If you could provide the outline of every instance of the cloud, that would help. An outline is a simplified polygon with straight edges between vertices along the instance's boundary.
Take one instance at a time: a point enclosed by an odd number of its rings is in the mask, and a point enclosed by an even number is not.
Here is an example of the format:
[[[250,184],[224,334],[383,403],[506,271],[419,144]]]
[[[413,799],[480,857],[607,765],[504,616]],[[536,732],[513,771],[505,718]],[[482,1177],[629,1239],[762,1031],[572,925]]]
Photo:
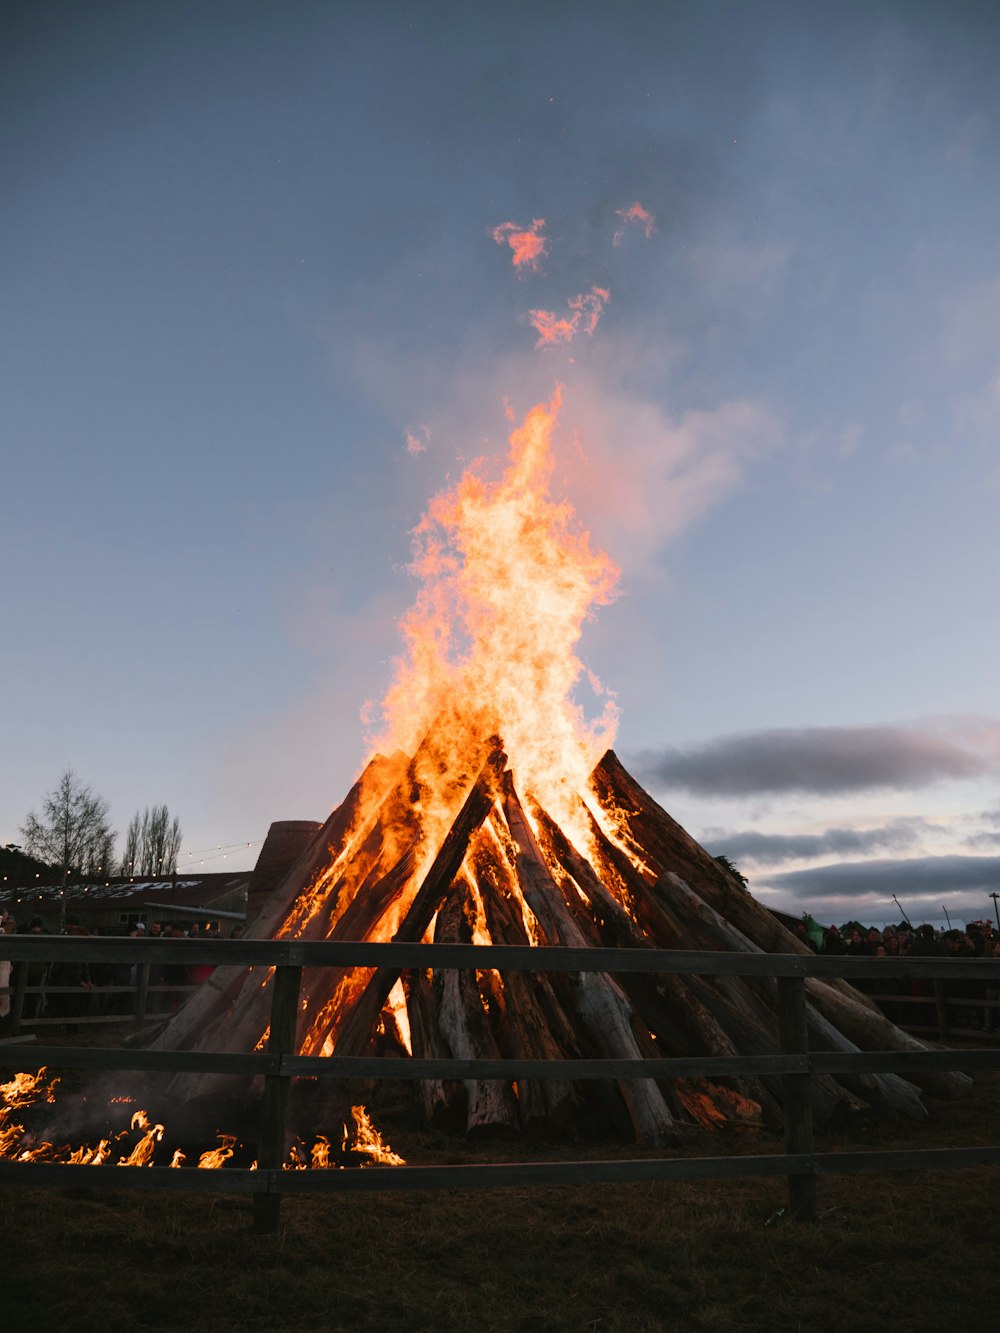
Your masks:
[[[1000,830],[996,831],[985,831],[975,834],[970,835],[964,840],[964,844],[970,848],[985,848],[1000,847]]]
[[[916,818],[898,820],[872,829],[829,828],[818,834],[781,835],[748,830],[705,841],[714,855],[725,855],[740,865],[773,865],[780,862],[811,859],[835,855],[866,855],[879,850],[906,850],[919,841],[921,833],[932,826],[927,820]]]
[[[539,334],[535,348],[571,342],[580,330],[591,336],[596,328],[605,304],[610,300],[610,290],[593,285],[589,292],[580,294],[568,300],[567,304],[571,315],[559,317],[553,312],[534,308],[530,312],[530,322]]]
[[[694,747],[643,752],[635,763],[640,775],[652,783],[705,796],[745,796],[791,792],[827,796],[876,789],[910,790],[948,779],[974,778],[997,770],[1000,764],[1000,725],[990,719],[963,719],[937,726],[881,726],[784,728],[724,736]]]
[[[547,252],[547,239],[541,235],[541,230],[545,225],[545,219],[535,218],[527,229],[509,220],[490,230],[495,242],[501,245],[506,244],[511,248],[513,267],[522,272],[539,270],[541,261]]]
[[[768,876],[767,885],[770,890],[792,891],[798,899],[808,901],[822,897],[853,898],[871,895],[882,900],[891,900],[892,896],[935,899],[939,903],[956,893],[988,895],[1000,878],[1000,856],[971,856],[950,855],[917,858],[885,859],[834,864]]]
[[[1000,808],[980,811],[976,817],[986,827],[968,835],[964,840],[964,845],[971,848],[985,848],[1000,847]]]
[[[620,246],[625,234],[625,225],[635,222],[642,223],[644,238],[649,241],[655,230],[655,217],[637,201],[625,209],[616,209],[615,214],[622,219],[623,226],[615,231],[613,238],[613,246]]]

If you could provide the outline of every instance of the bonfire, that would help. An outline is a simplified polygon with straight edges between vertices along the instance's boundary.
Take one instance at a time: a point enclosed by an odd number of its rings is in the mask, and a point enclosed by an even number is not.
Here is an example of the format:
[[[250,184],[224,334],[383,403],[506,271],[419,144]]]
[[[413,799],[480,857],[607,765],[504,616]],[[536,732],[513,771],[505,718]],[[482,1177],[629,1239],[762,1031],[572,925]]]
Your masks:
[[[627,772],[612,752],[616,706],[576,654],[585,621],[615,596],[619,571],[596,549],[568,503],[550,497],[560,391],[512,431],[506,469],[493,481],[479,464],[433,501],[414,538],[419,594],[402,627],[405,648],[383,708],[384,734],[352,789],[267,899],[246,933],[251,938],[798,952],[806,951],[732,874],[673,821]],[[303,981],[297,1040],[302,1055],[358,1055],[377,1050],[418,1057],[539,1058],[765,1055],[779,1050],[774,981],[735,977],[394,970],[310,968]],[[684,1127],[780,1126],[781,1079],[762,1077],[726,1081],[637,1079],[573,1085],[569,1080],[425,1082],[420,1093],[426,1117],[481,1136],[613,1128],[646,1143],[663,1143]],[[261,1049],[266,1042],[272,976],[258,969],[220,968],[155,1038],[158,1049]],[[810,1044],[815,1050],[912,1049],[920,1045],[888,1023],[870,1000],[842,982],[809,980]],[[879,1101],[916,1116],[925,1114],[917,1087],[895,1075],[813,1079],[814,1110],[820,1123],[841,1109]],[[182,1075],[173,1090],[187,1097],[212,1091],[215,1076]],[[968,1086],[963,1074],[935,1073],[923,1085],[954,1095]],[[575,695],[585,676],[604,711],[589,721]]]

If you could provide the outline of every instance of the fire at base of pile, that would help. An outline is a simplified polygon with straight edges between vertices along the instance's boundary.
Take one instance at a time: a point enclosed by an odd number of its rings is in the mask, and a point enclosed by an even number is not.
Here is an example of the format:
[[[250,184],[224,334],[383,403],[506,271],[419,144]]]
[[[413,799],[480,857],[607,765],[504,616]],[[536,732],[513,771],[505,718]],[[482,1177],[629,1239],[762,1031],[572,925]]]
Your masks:
[[[804,947],[633,780],[610,750],[595,769],[585,792],[557,792],[558,817],[518,786],[498,740],[465,746],[471,761],[460,767],[431,733],[413,756],[376,757],[253,922],[248,937],[617,947],[803,953]],[[370,969],[306,969],[298,1019],[297,1048],[305,1055],[555,1059],[771,1055],[779,1051],[775,980],[749,977],[408,971]],[[425,1119],[479,1136],[615,1133],[652,1145],[675,1140],[687,1127],[782,1127],[782,1079],[760,1075],[712,1082],[700,1078],[593,1082],[557,1080],[423,1082],[417,1086]],[[205,1050],[261,1049],[266,1043],[273,974],[259,969],[221,968],[151,1043],[159,1049]],[[924,1046],[893,1026],[868,998],[840,980],[807,981],[810,1048],[816,1051],[913,1050]],[[964,1073],[920,1074],[919,1087],[893,1074],[813,1078],[812,1097],[818,1126],[861,1106],[889,1107],[917,1118],[926,1115],[920,1091],[956,1098],[971,1086]],[[209,1097],[227,1087],[217,1076],[179,1075],[171,1088],[178,1097]]]
[[[43,1068],[34,1073],[21,1072],[0,1086],[0,1160],[54,1163],[69,1165],[219,1169],[229,1165],[257,1169],[254,1127],[240,1133],[216,1132],[213,1147],[205,1146],[208,1136],[198,1131],[197,1116],[170,1115],[160,1122],[147,1110],[135,1107],[135,1099],[128,1096],[59,1096],[60,1079]],[[356,1104],[334,1134],[315,1133],[292,1137],[284,1167],[290,1170],[404,1165],[404,1161],[383,1139],[364,1107]]]

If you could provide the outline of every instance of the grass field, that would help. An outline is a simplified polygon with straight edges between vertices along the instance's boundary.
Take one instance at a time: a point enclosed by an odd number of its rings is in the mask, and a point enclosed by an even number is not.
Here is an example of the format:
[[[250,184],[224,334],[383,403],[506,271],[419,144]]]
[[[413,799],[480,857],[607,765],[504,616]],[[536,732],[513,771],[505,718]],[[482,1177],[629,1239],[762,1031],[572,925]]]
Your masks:
[[[8,1333],[51,1328],[73,1333],[142,1329],[489,1330],[903,1330],[994,1330],[1000,1320],[1000,1168],[820,1179],[820,1220],[807,1226],[773,1219],[786,1200],[783,1179],[304,1197],[285,1199],[278,1237],[254,1236],[246,1197],[113,1192],[91,1188],[5,1188],[0,1201],[3,1252],[0,1324]],[[970,1100],[932,1104],[933,1117],[920,1125],[859,1115],[844,1132],[820,1140],[818,1150],[996,1144],[1000,1118],[1000,1075],[980,1075]],[[375,1118],[392,1144],[410,1163],[636,1157],[635,1146],[618,1144],[478,1146],[413,1128],[405,1098],[387,1095]],[[780,1140],[712,1137],[691,1141],[690,1155],[781,1151]]]

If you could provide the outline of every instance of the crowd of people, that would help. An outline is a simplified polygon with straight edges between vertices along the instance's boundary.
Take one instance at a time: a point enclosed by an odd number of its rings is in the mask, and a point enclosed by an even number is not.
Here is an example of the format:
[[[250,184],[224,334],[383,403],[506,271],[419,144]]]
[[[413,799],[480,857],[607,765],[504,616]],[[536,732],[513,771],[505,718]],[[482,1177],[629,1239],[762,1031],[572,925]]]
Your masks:
[[[897,958],[901,957],[1000,958],[1000,932],[989,919],[970,921],[961,928],[938,930],[927,923],[914,927],[907,921],[879,928],[852,921],[840,925],[821,926],[809,917],[795,925],[795,932],[816,954]],[[989,1031],[1000,1027],[1000,986],[989,982],[951,979],[941,983],[942,994],[954,1011],[954,1026]],[[933,983],[919,979],[879,978],[856,979],[852,984],[877,998],[909,993],[917,997],[933,995]],[[880,1005],[894,1022],[914,1021],[905,1003],[888,1001]]]
[[[33,960],[12,965],[9,960],[0,959],[0,1023],[11,1014],[11,998],[17,986],[20,970],[24,969],[25,989],[22,1012],[23,1019],[52,1018],[65,1020],[69,1028],[86,1015],[130,1015],[136,1013],[137,994],[142,978],[142,966],[139,962],[118,964],[65,960],[51,962]],[[191,987],[203,983],[214,969],[212,964],[150,963],[145,981],[145,1013],[153,1017],[174,1011],[183,1001]],[[215,940],[223,937],[218,921],[184,922],[151,922],[147,931],[145,923],[137,920],[121,931],[130,938]],[[36,915],[19,926],[10,913],[0,910],[0,934],[22,934],[43,935],[47,933],[42,917]],[[100,935],[71,915],[61,933],[67,936],[87,937]],[[240,934],[238,926],[230,936]]]

